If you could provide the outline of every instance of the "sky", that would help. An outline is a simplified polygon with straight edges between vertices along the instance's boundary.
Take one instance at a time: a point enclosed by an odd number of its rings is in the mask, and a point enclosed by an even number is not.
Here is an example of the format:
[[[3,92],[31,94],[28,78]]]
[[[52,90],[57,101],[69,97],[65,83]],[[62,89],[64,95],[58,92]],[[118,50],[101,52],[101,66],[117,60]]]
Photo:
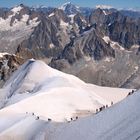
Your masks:
[[[63,3],[70,2],[79,6],[86,7],[95,7],[97,5],[110,5],[115,8],[140,8],[140,0],[0,0],[0,7],[12,7],[14,6],[22,3],[23,4],[30,6],[42,5],[49,6],[58,7],[62,5]]]

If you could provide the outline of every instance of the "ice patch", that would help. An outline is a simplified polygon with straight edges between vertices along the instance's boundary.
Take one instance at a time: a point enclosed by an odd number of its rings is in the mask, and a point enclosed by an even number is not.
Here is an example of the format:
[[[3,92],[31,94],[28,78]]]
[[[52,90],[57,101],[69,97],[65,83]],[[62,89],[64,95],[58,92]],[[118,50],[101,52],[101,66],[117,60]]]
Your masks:
[[[48,16],[51,17],[55,15],[56,14],[52,13]]]
[[[9,53],[5,52],[4,53],[0,53],[0,57],[3,57],[5,55],[11,55]]]
[[[140,68],[137,66],[135,66],[135,70],[138,70]]]
[[[131,48],[136,48],[136,49],[140,47],[140,45],[136,45],[138,44],[131,46]]]
[[[69,22],[74,23],[74,18],[75,14],[70,15],[69,16],[71,19],[71,21]]]
[[[22,20],[23,22],[27,22],[29,18],[29,15],[26,14],[22,16]]]
[[[111,61],[111,59],[107,57],[106,57],[104,61],[109,62]]]
[[[69,24],[65,22],[62,20],[60,22],[60,26],[67,27]]]
[[[121,46],[120,46],[118,42],[115,42],[111,40],[110,39],[108,36],[104,36],[103,39],[107,44],[110,43],[111,47],[114,48],[122,50],[126,50]]]
[[[104,9],[103,11],[104,15],[107,15],[106,11]]]
[[[50,48],[54,48],[55,47],[53,43],[52,42],[49,46]]]

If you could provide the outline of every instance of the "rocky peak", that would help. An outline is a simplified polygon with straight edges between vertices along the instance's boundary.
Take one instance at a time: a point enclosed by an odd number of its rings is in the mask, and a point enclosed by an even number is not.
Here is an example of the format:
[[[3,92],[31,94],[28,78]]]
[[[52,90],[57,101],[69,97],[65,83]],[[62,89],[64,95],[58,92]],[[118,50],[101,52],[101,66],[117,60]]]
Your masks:
[[[109,12],[103,9],[99,8],[98,8],[92,12],[89,18],[89,21],[91,25],[96,23],[97,24],[101,24],[105,21],[106,17],[109,13]]]
[[[59,19],[57,20],[62,20],[66,22],[68,21],[68,17],[66,15],[63,10],[59,9],[55,8],[57,9],[54,9],[52,13],[54,13],[55,18]]]

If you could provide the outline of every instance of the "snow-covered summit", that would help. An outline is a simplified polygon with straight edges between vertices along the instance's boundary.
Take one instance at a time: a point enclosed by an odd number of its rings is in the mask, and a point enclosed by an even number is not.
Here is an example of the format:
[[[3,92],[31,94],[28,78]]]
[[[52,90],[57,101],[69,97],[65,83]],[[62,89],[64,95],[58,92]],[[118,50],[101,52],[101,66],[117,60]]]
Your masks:
[[[69,15],[78,13],[79,11],[80,13],[80,7],[79,7],[75,5],[70,2],[68,2],[59,7],[59,9],[63,10],[63,11]]]
[[[11,11],[15,14],[20,12],[20,10],[24,7],[20,6],[17,6],[11,9]]]
[[[69,7],[74,7],[78,9],[79,9],[79,7],[75,5],[70,2],[68,2],[64,3],[61,7],[60,5],[59,9],[66,10],[68,6]]]

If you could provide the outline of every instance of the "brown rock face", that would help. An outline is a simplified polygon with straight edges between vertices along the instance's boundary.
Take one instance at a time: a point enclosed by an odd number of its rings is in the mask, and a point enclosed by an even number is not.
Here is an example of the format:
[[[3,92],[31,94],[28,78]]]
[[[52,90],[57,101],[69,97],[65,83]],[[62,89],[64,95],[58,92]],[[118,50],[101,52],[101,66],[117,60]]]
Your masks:
[[[0,86],[2,86],[5,82],[8,78],[9,80],[9,78],[14,71],[17,70],[17,69],[20,65],[24,63],[24,60],[21,58],[17,56],[8,54],[4,54],[6,55],[2,55],[4,56],[0,58]]]

